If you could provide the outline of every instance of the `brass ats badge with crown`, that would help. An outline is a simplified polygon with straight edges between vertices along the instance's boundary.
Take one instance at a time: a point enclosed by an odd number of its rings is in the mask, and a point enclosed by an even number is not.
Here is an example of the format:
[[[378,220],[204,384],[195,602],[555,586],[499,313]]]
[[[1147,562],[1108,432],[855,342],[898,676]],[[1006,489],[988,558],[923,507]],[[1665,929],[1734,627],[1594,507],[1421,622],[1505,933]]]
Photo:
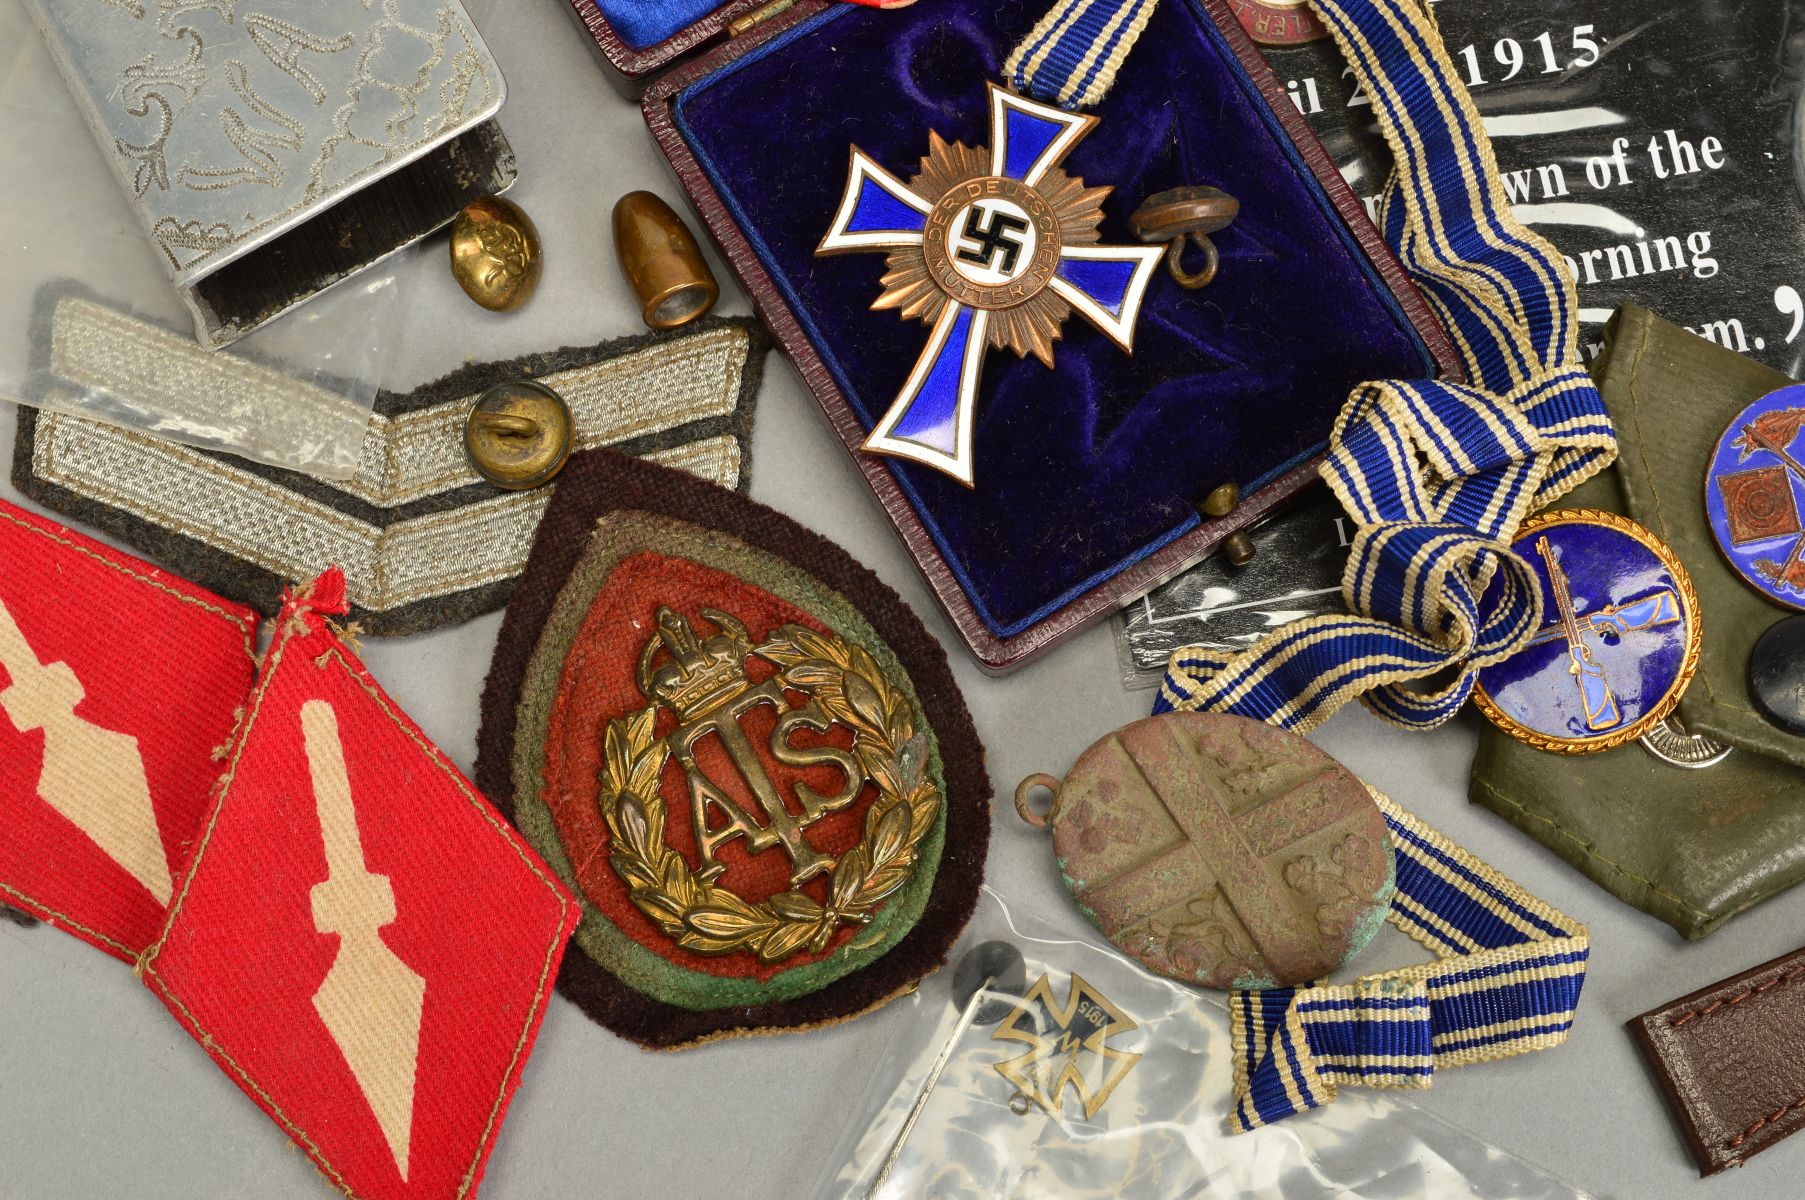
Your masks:
[[[938,643],[894,594],[832,544],[774,512],[679,471],[605,452],[581,452],[566,467],[503,629],[485,697],[478,779],[581,898],[585,912],[558,988],[595,1020],[628,1039],[658,1049],[850,1019],[904,992],[945,959],[978,897],[988,836],[991,795],[980,746]]]
[[[868,923],[883,902],[907,882],[922,840],[938,818],[941,796],[922,771],[926,752],[908,704],[866,649],[798,625],[782,625],[756,646],[745,626],[731,615],[707,608],[700,614],[717,632],[702,638],[687,618],[664,607],[638,661],[638,685],[651,706],[608,725],[602,776],[602,806],[611,837],[611,862],[640,910],[686,949],[711,956],[746,949],[773,963],[806,948],[819,955],[840,925]],[[790,860],[789,889],[755,904],[717,884],[725,869],[717,852],[740,837],[754,854],[780,848]],[[763,707],[776,713],[767,753],[788,767],[834,766],[844,775],[844,785],[828,796],[796,783],[793,806],[781,795],[745,727],[749,717]],[[808,827],[854,803],[868,783],[878,789],[858,845],[835,858],[810,845]],[[671,759],[684,771],[699,870],[665,842],[667,815],[659,781]],[[753,799],[756,811],[736,802],[734,782],[711,778],[698,763],[696,747],[715,738]],[[824,735],[837,725],[853,731],[850,751],[816,738],[798,744],[799,730]],[[678,724],[666,737],[654,733],[661,708],[675,714]],[[830,878],[824,902],[800,889],[822,874]],[[747,667],[752,658],[770,663],[777,672],[757,683]],[[807,699],[793,708],[791,693]]]

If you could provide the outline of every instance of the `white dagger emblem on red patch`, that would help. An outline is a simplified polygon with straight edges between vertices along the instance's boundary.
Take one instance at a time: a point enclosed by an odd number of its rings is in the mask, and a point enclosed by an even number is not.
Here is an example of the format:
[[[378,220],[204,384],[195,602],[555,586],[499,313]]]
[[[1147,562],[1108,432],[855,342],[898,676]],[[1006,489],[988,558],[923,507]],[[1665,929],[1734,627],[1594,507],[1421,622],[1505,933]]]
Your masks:
[[[0,706],[22,734],[43,729],[44,750],[38,785],[38,796],[77,827],[154,896],[159,904],[168,905],[173,888],[137,738],[95,725],[74,712],[87,693],[67,663],[42,664],[4,603],[0,603],[0,662],[11,682],[0,694]]]
[[[312,999],[314,1007],[340,1049],[380,1125],[403,1180],[407,1179],[425,982],[384,943],[379,931],[397,919],[395,892],[388,876],[370,873],[365,863],[335,710],[326,701],[312,700],[303,705],[300,715],[328,866],[328,878],[311,889],[311,901],[316,930],[341,937],[335,961]]]

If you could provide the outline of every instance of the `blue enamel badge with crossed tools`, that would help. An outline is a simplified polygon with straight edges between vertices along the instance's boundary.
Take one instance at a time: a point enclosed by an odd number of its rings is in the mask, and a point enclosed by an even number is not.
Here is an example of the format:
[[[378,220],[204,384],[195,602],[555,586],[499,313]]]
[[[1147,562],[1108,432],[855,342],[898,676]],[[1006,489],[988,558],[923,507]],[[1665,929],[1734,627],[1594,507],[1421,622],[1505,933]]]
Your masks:
[[[901,392],[867,438],[865,450],[917,461],[973,485],[973,420],[983,357],[988,346],[1007,347],[1051,365],[1054,342],[1073,309],[1130,352],[1143,296],[1166,251],[1162,246],[1098,245],[1105,188],[1088,188],[1059,166],[1099,120],[1035,102],[991,84],[991,147],[972,149],[930,133],[930,148],[918,174],[907,185],[854,146],[847,189],[819,254],[888,252],[883,292],[873,306],[921,320],[932,328],[927,344]]]

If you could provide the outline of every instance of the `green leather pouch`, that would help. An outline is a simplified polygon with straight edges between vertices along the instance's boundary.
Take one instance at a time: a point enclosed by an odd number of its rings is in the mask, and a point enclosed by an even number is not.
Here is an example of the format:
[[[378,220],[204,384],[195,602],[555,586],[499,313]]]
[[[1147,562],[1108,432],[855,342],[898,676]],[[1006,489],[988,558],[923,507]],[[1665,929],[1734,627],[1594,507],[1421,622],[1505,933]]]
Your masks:
[[[1595,755],[1567,756],[1538,751],[1487,725],[1473,769],[1469,797],[1522,829],[1618,898],[1671,925],[1687,938],[1701,938],[1740,912],[1805,880],[1805,770],[1740,748],[1714,766],[1693,770],[1666,765],[1636,743]]]
[[[1634,307],[1625,307],[1612,322],[1606,349],[1591,367],[1619,430],[1620,464],[1570,494],[1560,506],[1601,508],[1627,514],[1669,542],[1692,576],[1700,598],[1704,641],[1701,664],[1679,712],[1685,726],[1735,747],[1728,757],[1710,768],[1670,767],[1636,743],[1596,755],[1570,756],[1540,752],[1487,725],[1473,769],[1470,798],[1524,830],[1614,895],[1671,925],[1689,939],[1705,936],[1740,911],[1805,880],[1805,769],[1805,742],[1769,726],[1748,704],[1743,679],[1753,641],[1783,613],[1740,582],[1718,553],[1703,508],[1704,466],[1724,426],[1743,406],[1790,380]]]
[[[1805,739],[1773,727],[1751,704],[1746,685],[1747,665],[1755,643],[1768,628],[1791,612],[1761,596],[1730,567],[1718,548],[1705,508],[1706,474],[1717,444],[1729,422],[1753,401],[1794,381],[1737,353],[1704,340],[1639,308],[1625,305],[1612,320],[1606,350],[1591,368],[1617,426],[1620,448],[1618,471],[1629,516],[1669,544],[1688,569],[1700,597],[1704,642],[1700,668],[1679,707],[1680,720],[1689,730],[1805,768]]]

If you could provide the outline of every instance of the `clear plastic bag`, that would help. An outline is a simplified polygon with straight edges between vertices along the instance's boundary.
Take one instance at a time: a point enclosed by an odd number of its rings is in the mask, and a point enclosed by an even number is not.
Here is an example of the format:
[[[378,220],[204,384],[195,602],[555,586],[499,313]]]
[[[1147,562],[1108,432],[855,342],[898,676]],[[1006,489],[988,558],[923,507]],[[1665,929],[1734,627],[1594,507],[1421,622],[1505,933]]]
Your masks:
[[[203,351],[190,334],[191,320],[22,0],[0,0],[0,227],[7,231],[0,257],[0,398],[65,411],[329,478],[353,476],[386,351],[403,313],[397,283],[399,256],[355,276],[223,351]]]
[[[813,1194],[820,1200],[999,1200],[1041,1198],[1120,1200],[1407,1198],[1414,1200],[1577,1200],[1585,1194],[1392,1093],[1347,1088],[1333,1104],[1248,1135],[1230,1135],[1225,1122],[1232,1085],[1231,1040],[1226,1011],[1213,997],[1150,974],[1104,945],[1048,928],[985,888],[976,915],[949,962],[908,999],[908,1022],[874,1072],[874,1083]],[[979,981],[995,961],[969,952],[997,941],[1021,952],[1022,970],[961,1002],[960,963]],[[941,1074],[886,1168],[939,1057],[951,1044]]]

